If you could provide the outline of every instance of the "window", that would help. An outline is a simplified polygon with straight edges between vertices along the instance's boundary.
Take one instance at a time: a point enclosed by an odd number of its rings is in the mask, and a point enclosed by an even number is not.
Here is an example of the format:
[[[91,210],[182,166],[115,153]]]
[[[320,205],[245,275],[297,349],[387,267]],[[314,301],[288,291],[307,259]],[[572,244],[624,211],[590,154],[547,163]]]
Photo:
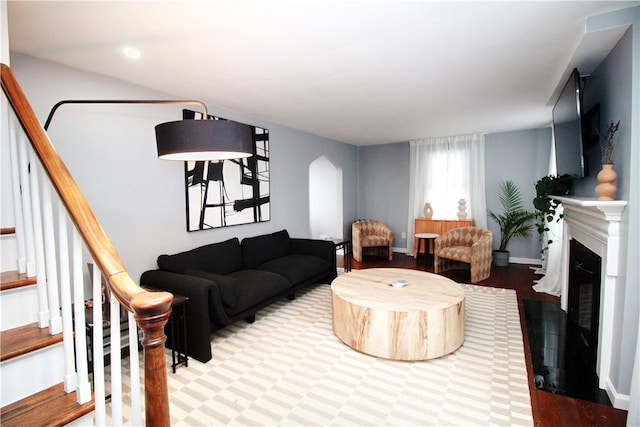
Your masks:
[[[473,219],[476,226],[487,228],[484,183],[484,135],[476,134],[411,141],[411,160],[410,191],[409,230],[413,230],[414,218],[423,216],[423,207],[426,202],[431,203],[435,219],[457,219],[458,200],[463,199],[467,201],[467,218]],[[413,250],[413,239],[407,239],[408,249]]]

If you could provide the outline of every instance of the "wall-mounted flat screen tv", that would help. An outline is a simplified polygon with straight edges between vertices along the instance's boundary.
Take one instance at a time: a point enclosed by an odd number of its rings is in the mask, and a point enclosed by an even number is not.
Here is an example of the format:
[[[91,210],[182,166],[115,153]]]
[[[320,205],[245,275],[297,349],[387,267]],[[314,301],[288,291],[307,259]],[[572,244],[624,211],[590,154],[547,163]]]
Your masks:
[[[584,168],[584,176],[589,176],[596,175],[600,169],[602,156],[600,142],[600,136],[599,132],[600,126],[600,104],[598,103],[591,107],[584,115],[582,119],[583,130],[582,133]]]
[[[585,177],[585,170],[583,144],[582,109],[581,82],[578,70],[574,69],[571,74],[553,108],[553,125],[557,171],[558,175],[566,174],[577,177]]]

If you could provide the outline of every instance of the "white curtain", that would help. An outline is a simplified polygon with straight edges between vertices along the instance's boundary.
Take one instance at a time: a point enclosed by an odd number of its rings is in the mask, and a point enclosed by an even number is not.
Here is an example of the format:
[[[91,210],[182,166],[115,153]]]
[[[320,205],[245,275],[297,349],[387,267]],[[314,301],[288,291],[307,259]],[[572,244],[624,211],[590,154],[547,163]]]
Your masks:
[[[533,289],[538,292],[542,292],[557,296],[561,296],[562,290],[562,282],[561,278],[563,261],[562,245],[563,231],[563,220],[557,221],[557,216],[562,215],[562,206],[558,206],[556,216],[553,221],[547,224],[549,231],[542,236],[542,242],[552,240],[542,258],[543,262],[542,269],[536,270],[536,274],[545,274],[541,279],[534,281]],[[555,141],[552,145],[549,168],[549,175],[556,175]],[[554,140],[553,133],[552,140]]]
[[[408,223],[409,236],[414,235],[414,218],[423,217],[424,204],[428,202],[433,206],[433,219],[457,219],[458,203],[459,199],[466,199],[467,218],[473,219],[476,226],[486,228],[487,226],[484,173],[484,134],[474,134],[410,141],[410,183]],[[413,254],[414,238],[407,238],[407,254]]]

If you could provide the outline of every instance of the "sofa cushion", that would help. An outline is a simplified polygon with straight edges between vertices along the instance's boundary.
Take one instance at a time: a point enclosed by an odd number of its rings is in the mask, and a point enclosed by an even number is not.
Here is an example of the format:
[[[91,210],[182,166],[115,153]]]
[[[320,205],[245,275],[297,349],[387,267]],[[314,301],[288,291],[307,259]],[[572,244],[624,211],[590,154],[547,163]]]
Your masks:
[[[277,232],[243,239],[241,244],[243,259],[243,269],[252,269],[268,261],[288,255],[290,252],[291,244],[289,234],[285,229]]]
[[[387,237],[380,235],[368,235],[363,237],[361,241],[362,247],[370,247],[389,246],[389,240]]]
[[[242,269],[242,254],[240,244],[238,238],[233,238],[226,241],[203,246],[187,251],[171,255],[159,255],[157,262],[160,269],[177,273],[184,274],[187,269],[192,269],[221,274],[227,274]]]
[[[324,259],[317,256],[309,255],[292,254],[269,261],[257,267],[260,270],[268,271],[279,274],[287,278],[292,285],[297,285],[313,277],[328,271],[332,265]]]
[[[231,276],[218,274],[196,269],[187,269],[184,274],[209,280],[215,282],[219,290],[223,305],[231,309],[235,308],[237,304],[237,279]]]
[[[471,262],[471,247],[465,246],[451,246],[438,249],[437,255],[440,257],[454,260],[469,263]]]
[[[237,280],[236,292],[237,298],[236,308],[228,310],[228,314],[232,316],[250,308],[277,295],[287,291],[291,285],[283,276],[268,271],[250,270],[240,270],[229,275]]]

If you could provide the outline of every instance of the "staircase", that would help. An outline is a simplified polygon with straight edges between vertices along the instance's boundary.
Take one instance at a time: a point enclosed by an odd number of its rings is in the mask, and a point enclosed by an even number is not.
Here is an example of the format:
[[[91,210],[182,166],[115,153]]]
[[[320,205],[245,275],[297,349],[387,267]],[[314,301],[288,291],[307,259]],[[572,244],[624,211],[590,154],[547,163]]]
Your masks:
[[[9,68],[1,63],[2,100],[1,135],[3,169],[10,163],[12,190],[2,187],[2,204],[13,206],[15,227],[0,229],[0,376],[1,380],[0,425],[6,426],[121,425],[126,422],[135,425],[144,423],[148,426],[168,426],[170,421],[166,378],[167,374],[164,347],[164,326],[169,316],[172,295],[164,292],[147,292],[132,280],[63,162],[56,152]],[[142,331],[143,373],[139,371],[138,352],[133,351],[127,360],[122,360],[120,351],[109,351],[109,365],[105,372],[103,336],[103,328],[93,327],[93,348],[88,350],[85,323],[85,303],[91,301],[93,323],[109,328],[112,342],[121,342],[119,322],[106,323],[102,316],[102,297],[105,287],[110,295],[111,318],[120,318],[121,307],[128,311],[129,348],[138,348],[138,327]],[[122,367],[125,362],[131,391],[125,400],[122,390]],[[140,399],[141,379],[144,378],[144,405]],[[92,369],[89,373],[87,351],[91,351]],[[92,273],[85,267],[93,263]]]
[[[36,318],[29,318],[28,311],[19,308],[37,306],[36,279],[16,270],[0,272],[0,307],[2,331],[0,335],[0,367],[2,375],[2,402],[8,401],[12,402],[2,407],[0,422],[3,426],[32,426],[43,425],[62,426],[91,413],[94,409],[93,401],[79,405],[75,393],[65,393],[63,383],[58,381],[63,375],[62,333],[50,334],[48,330],[40,328]],[[0,237],[2,241],[3,267],[9,263],[8,259],[15,253],[15,228],[0,229]]]

